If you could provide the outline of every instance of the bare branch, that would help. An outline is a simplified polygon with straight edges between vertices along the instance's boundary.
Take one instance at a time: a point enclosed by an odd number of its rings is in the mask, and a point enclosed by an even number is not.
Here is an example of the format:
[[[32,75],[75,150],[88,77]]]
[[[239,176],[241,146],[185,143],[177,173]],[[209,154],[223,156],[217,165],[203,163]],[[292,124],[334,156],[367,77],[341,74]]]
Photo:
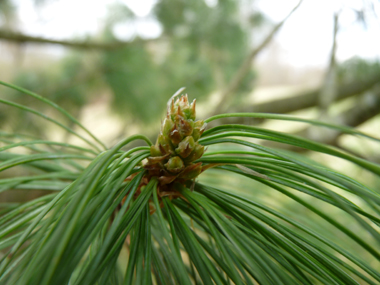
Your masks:
[[[27,43],[46,44],[55,44],[71,48],[83,49],[106,50],[113,50],[121,48],[131,44],[131,42],[127,42],[117,41],[109,43],[104,43],[88,41],[76,41],[58,40],[46,39],[48,38],[30,36],[20,33],[15,33],[4,30],[0,30],[0,40],[4,40],[21,44]]]
[[[292,10],[281,22],[276,25],[263,41],[253,50],[252,50],[248,56],[241,65],[231,80],[228,85],[220,95],[220,101],[215,108],[213,112],[217,112],[218,113],[222,112],[221,108],[225,106],[227,98],[234,92],[236,91],[243,80],[250,70],[251,70],[252,62],[257,55],[268,45],[275,35],[283,25],[286,21],[301,4],[303,0],[300,1]]]
[[[330,60],[329,65],[319,98],[320,116],[322,118],[327,118],[326,115],[328,115],[329,108],[332,102],[334,102],[337,93],[336,86],[336,72],[337,67],[336,60],[337,40],[337,36],[339,27],[338,22],[339,16],[339,12],[334,14],[334,19],[333,40],[333,44],[331,50]]]
[[[331,119],[337,124],[353,127],[356,127],[360,125],[370,119],[380,114],[380,85],[376,85],[373,89],[360,96],[355,102],[352,107],[342,112],[338,115]],[[343,133],[335,130],[331,132],[323,132],[321,136],[316,135],[313,131],[316,127],[309,127],[299,132],[293,134],[299,136],[325,144],[329,144],[334,146],[338,146],[338,139]],[[301,152],[306,150],[293,146],[280,144],[272,142],[266,144],[284,149]]]
[[[305,92],[291,97],[280,99],[258,104],[245,106],[237,108],[231,110],[231,112],[246,112],[244,113],[252,112],[259,113],[257,112],[270,113],[277,113],[281,114],[288,113],[308,108],[317,106],[319,102],[318,99],[321,89],[321,88]],[[378,83],[380,82],[380,74],[376,74],[363,81],[356,81],[343,85],[337,87],[336,101],[344,99],[364,92],[374,87]],[[246,118],[226,118],[224,119],[218,120],[218,123],[237,123],[237,124],[245,122]],[[252,121],[252,123],[256,122],[260,121]]]

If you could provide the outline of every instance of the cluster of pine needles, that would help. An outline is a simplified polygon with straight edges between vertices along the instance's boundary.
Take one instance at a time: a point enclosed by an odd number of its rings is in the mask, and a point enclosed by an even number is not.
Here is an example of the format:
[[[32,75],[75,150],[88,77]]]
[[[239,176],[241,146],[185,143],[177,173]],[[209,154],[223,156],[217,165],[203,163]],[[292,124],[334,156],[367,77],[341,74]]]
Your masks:
[[[250,113],[224,114],[197,121],[195,117],[195,102],[190,104],[186,96],[171,102],[156,143],[141,135],[134,135],[109,148],[66,111],[47,99],[31,92],[4,82],[0,83],[46,104],[67,121],[71,121],[74,128],[27,106],[0,98],[0,103],[38,116],[84,141],[81,146],[41,139],[16,133],[1,132],[0,163],[0,191],[21,191],[46,190],[47,194],[24,203],[4,203],[0,205],[0,284],[90,284],[271,284],[275,285],[312,284],[380,284],[380,250],[380,195],[378,189],[372,189],[347,174],[341,173],[299,154],[271,148],[257,141],[273,141],[328,155],[333,159],[351,163],[376,180],[380,175],[380,165],[334,147],[285,133],[248,125],[227,124],[206,128],[207,123],[230,117],[245,117],[298,122],[332,129],[379,143],[379,139],[346,127],[284,115]],[[266,203],[254,197],[259,188],[279,201],[291,201],[292,209],[287,212],[277,207],[278,203]],[[246,181],[242,190],[222,183],[232,177]],[[202,182],[202,176],[210,172],[216,179],[211,183]],[[131,147],[131,142],[141,141],[141,146]]]

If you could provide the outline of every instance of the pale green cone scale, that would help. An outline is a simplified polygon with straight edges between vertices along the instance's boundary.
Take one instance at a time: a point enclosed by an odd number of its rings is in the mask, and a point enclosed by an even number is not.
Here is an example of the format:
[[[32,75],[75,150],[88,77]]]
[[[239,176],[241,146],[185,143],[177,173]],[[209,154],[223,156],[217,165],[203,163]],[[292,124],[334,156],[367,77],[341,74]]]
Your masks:
[[[180,157],[176,156],[175,157],[171,157],[165,165],[166,169],[172,173],[177,173],[181,172],[184,168],[184,163],[181,159]]]

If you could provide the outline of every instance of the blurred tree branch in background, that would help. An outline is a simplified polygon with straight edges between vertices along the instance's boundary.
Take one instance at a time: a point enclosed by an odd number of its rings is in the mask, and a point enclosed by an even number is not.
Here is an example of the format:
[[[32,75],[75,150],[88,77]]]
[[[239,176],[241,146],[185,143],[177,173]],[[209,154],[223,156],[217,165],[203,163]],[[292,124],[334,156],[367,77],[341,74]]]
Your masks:
[[[336,12],[334,15],[333,42],[330,55],[329,64],[321,90],[319,97],[320,119],[325,120],[329,120],[328,115],[329,117],[329,110],[337,95],[337,84],[336,80],[337,74],[336,51],[337,53],[337,38],[339,26],[338,19],[339,21],[339,12]]]
[[[349,108],[341,112],[337,115],[331,117],[331,123],[338,124],[355,128],[365,122],[377,116],[380,112],[380,86],[378,82],[374,87],[356,98],[355,103]],[[294,135],[299,136],[314,141],[342,148],[342,147],[339,143],[339,138],[343,133],[339,131],[324,132],[323,130],[318,133],[312,129],[316,127],[309,127],[301,131],[295,132]],[[266,145],[283,149],[300,152],[308,151],[298,147],[280,144],[273,142],[271,142],[266,144]],[[375,161],[379,161],[378,158],[369,159]],[[324,135],[317,135],[322,134]]]
[[[239,68],[232,78],[228,85],[224,89],[221,93],[219,97],[220,101],[216,106],[212,114],[214,115],[218,113],[224,112],[228,106],[229,97],[235,92],[236,92],[242,82],[252,68],[252,62],[256,57],[271,41],[276,34],[284,24],[287,20],[298,8],[301,4],[303,0],[300,0],[299,2],[282,21],[275,25],[271,31],[257,47],[251,51],[245,60],[244,60]]]
[[[0,30],[0,40],[3,40],[20,44],[30,43],[39,44],[51,44],[60,45],[66,47],[80,49],[105,50],[114,50],[119,49],[131,44],[131,42],[127,42],[117,41],[108,43],[104,43],[91,41],[79,41],[69,40],[71,41],[63,40],[56,40],[39,37],[30,36],[20,33],[13,32],[6,30]]]
[[[232,108],[229,111],[234,113],[239,112],[253,112],[257,113],[261,112],[266,113],[275,113],[284,114],[318,106],[319,104],[319,97],[322,87],[310,91],[302,92],[300,94],[280,99],[276,99],[271,101],[250,105],[250,104],[238,107]],[[360,94],[369,90],[380,82],[380,72],[368,78],[354,81],[337,86],[337,91],[335,101],[343,100],[352,96]],[[234,123],[239,124],[248,119],[246,118],[226,118],[219,121],[225,123]],[[263,120],[252,120],[251,123],[261,123]]]
[[[369,120],[380,114],[380,72],[365,80],[359,80],[342,85],[337,87],[335,101],[330,104],[354,96],[354,102],[350,107],[336,115],[330,117],[329,122],[355,128]],[[232,110],[232,112],[238,112],[273,113],[284,114],[298,111],[309,108],[318,107],[320,102],[319,97],[321,93],[322,87],[321,88],[299,94],[299,95],[243,107]],[[294,135],[315,141],[339,147],[339,139],[343,132],[333,131],[325,132],[323,128],[319,128],[312,126],[301,131],[295,132]],[[264,120],[239,117],[234,118],[229,118],[221,119],[219,123],[246,124],[248,119],[250,124],[260,124]],[[298,147],[271,142],[267,143],[268,146],[294,151],[301,152],[306,150]],[[375,157],[373,161],[379,161]]]

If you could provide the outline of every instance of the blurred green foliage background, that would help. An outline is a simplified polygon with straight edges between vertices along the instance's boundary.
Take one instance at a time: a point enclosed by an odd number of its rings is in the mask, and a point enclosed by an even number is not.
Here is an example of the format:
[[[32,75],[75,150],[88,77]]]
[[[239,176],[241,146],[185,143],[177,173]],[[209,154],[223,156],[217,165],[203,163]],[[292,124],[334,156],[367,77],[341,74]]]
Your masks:
[[[279,77],[286,78],[293,67],[289,66],[281,70],[276,66],[253,65],[255,57],[250,57],[254,51],[260,52],[269,49],[269,57],[273,56],[269,43],[275,42],[276,30],[282,26],[272,21],[255,4],[260,1],[242,1],[226,0],[212,1],[196,0],[192,1],[170,0],[155,1],[148,17],[154,20],[161,29],[159,36],[154,38],[144,38],[136,35],[122,41],[116,31],[126,25],[135,25],[139,18],[125,2],[105,3],[106,16],[100,24],[96,33],[85,37],[74,37],[60,44],[65,50],[57,56],[50,56],[43,40],[49,39],[30,36],[26,38],[18,23],[22,2],[10,0],[2,0],[0,4],[0,45],[8,56],[0,57],[0,75],[15,84],[47,97],[68,110],[76,117],[80,116],[85,107],[105,96],[113,114],[117,114],[121,120],[120,133],[116,139],[129,131],[131,124],[140,128],[146,128],[150,133],[149,126],[156,126],[163,114],[167,100],[180,87],[185,86],[190,97],[205,105],[206,114],[213,114],[220,111],[239,110],[240,106],[249,108],[253,91],[259,86],[260,71],[266,72],[274,76],[281,71]],[[377,61],[362,59],[357,57],[344,62],[337,62],[335,86],[361,82],[379,74],[379,65]],[[9,129],[43,134],[46,126],[34,122],[34,118],[9,108],[1,107],[1,125]],[[309,74],[314,89],[323,86],[324,70],[319,67]],[[356,22],[365,22],[365,16],[370,14],[370,6],[363,1],[363,5],[356,11],[359,16]],[[24,103],[24,98],[13,91],[2,89],[2,96]],[[53,2],[48,0],[40,1],[35,0],[31,2],[37,12]],[[27,104],[41,111],[45,107],[31,101]],[[207,101],[211,98],[216,102],[217,110]],[[342,5],[341,10],[349,10],[353,8]],[[33,49],[30,53],[26,49],[30,44]],[[241,72],[244,65],[249,67]],[[277,99],[276,95],[267,98]],[[297,83],[302,86],[301,78]],[[69,14],[66,21],[70,21]],[[271,108],[265,112],[272,112]]]

